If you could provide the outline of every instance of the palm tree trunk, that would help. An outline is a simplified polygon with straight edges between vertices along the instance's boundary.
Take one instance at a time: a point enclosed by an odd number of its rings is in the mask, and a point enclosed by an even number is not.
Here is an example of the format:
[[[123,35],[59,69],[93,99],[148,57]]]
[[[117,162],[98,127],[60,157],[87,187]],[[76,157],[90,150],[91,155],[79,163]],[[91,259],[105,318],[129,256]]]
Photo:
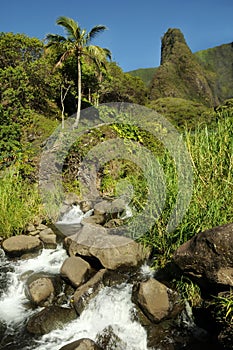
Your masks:
[[[81,66],[80,57],[81,56],[77,55],[77,59],[78,75],[78,102],[77,106],[76,119],[74,125],[74,127],[77,127],[79,122],[81,109]]]

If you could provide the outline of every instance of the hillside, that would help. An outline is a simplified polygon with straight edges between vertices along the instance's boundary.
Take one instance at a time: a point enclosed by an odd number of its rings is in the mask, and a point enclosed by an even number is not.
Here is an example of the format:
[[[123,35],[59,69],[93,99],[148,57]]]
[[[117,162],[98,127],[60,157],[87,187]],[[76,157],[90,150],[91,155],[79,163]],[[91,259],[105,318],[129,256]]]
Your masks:
[[[233,43],[228,43],[230,44],[225,44],[209,49],[196,52],[195,55],[198,59],[200,63],[212,76],[214,81],[213,92],[218,98],[221,102],[226,99],[233,98]]]
[[[161,56],[161,66],[153,68],[140,69],[128,72],[131,75],[140,77],[143,80],[147,87],[151,87],[150,96],[151,100],[163,97],[175,97],[189,99],[197,102],[201,102],[209,107],[220,103],[225,100],[233,97],[233,43],[226,44],[192,53],[185,40],[183,35],[179,29],[169,29],[162,39]]]
[[[147,87],[149,87],[153,77],[156,71],[157,67],[153,67],[155,68],[141,68],[127,72],[132,76],[141,78],[143,82],[144,82]]]
[[[161,65],[156,71],[152,81],[150,96],[150,100],[155,100],[161,97],[170,97],[181,98],[199,102],[209,106],[212,106],[218,103],[218,100],[214,94],[211,87],[213,83],[212,82],[211,77],[202,66],[196,56],[192,53],[185,40],[183,35],[179,29],[169,29],[162,38],[161,57]]]

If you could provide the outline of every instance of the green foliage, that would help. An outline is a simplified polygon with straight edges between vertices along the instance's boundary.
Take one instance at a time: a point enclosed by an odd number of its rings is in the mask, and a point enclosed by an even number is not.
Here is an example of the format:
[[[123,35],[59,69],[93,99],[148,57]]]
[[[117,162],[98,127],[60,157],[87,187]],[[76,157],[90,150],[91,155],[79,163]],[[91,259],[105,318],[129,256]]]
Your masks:
[[[225,322],[233,328],[233,292],[232,290],[229,292],[223,292],[218,294],[220,295],[212,297],[214,298],[212,302],[209,304],[214,306],[216,316],[218,321],[221,323]]]
[[[124,73],[120,67],[115,64],[117,63],[112,62],[107,65],[108,76],[106,80],[101,84],[100,91],[100,103],[115,102],[124,102],[135,103],[139,104],[144,105],[146,101],[147,89],[143,82],[140,78],[131,76],[130,74]]]
[[[220,102],[233,97],[233,87],[232,70],[233,54],[233,50],[232,43],[228,43],[230,44],[225,44],[209,49],[196,52],[195,55],[198,59],[200,63],[208,73],[212,76],[213,80],[212,84],[212,88],[215,94],[218,98]]]
[[[203,122],[208,122],[211,118],[211,110],[202,104],[197,102],[180,98],[168,97],[164,97],[150,102],[147,106],[153,109],[163,116],[167,117],[175,126],[182,127],[195,128],[198,123]]]
[[[145,68],[137,69],[132,71],[126,72],[129,74],[135,77],[139,77],[144,83],[146,86],[147,87],[149,88],[154,75],[156,71],[157,67],[153,68]]]
[[[199,62],[195,55],[190,50],[186,43],[183,35],[179,29],[168,29],[162,39],[161,60],[161,64],[156,71],[152,82],[150,94],[150,99],[155,100],[161,97],[177,97],[198,102],[208,106],[213,106],[218,102],[211,88],[211,82],[212,76],[209,75]]]
[[[0,198],[1,196],[0,207],[1,214],[0,221],[0,236],[7,237],[24,232],[26,225],[34,221],[34,219],[39,218],[43,215],[42,204],[41,206],[39,194],[36,186],[27,183],[22,177],[19,172],[17,168],[10,167],[9,169],[5,171],[0,174],[1,178],[0,185]]]
[[[200,305],[202,299],[201,297],[201,293],[200,288],[187,277],[182,276],[180,280],[173,280],[173,285],[175,289],[179,294],[182,302],[188,301],[191,306],[192,307],[196,307]]]

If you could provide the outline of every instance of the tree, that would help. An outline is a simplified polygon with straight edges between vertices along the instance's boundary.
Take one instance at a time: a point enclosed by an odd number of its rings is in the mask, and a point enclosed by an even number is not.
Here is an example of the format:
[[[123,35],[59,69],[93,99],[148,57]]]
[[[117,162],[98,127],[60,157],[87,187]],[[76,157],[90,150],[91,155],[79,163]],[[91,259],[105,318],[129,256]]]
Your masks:
[[[46,37],[47,44],[46,45],[47,48],[54,48],[61,52],[61,54],[55,67],[61,66],[65,60],[66,60],[71,56],[75,56],[77,63],[77,86],[78,98],[76,118],[75,122],[74,127],[77,127],[80,117],[82,91],[82,71],[81,73],[82,60],[93,61],[98,68],[105,65],[107,58],[111,59],[111,54],[109,50],[95,45],[90,44],[93,39],[100,33],[107,29],[104,25],[98,25],[94,27],[88,32],[80,27],[78,23],[71,18],[62,16],[57,19],[56,23],[64,28],[66,32],[66,37],[60,35],[54,34],[48,34]]]

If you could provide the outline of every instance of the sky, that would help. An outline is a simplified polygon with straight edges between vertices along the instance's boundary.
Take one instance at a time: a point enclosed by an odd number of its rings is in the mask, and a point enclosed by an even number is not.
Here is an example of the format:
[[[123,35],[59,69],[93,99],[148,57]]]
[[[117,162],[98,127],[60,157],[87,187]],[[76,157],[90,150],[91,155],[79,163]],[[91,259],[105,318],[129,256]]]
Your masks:
[[[0,0],[0,32],[23,33],[31,37],[42,39],[49,33],[64,34],[62,28],[56,25],[56,19],[60,16],[70,17],[79,23],[80,27],[89,30],[96,25],[102,24],[108,27],[108,30],[98,36],[93,43],[111,50],[113,59],[125,72],[140,68],[156,67],[160,64],[161,38],[169,28],[179,28],[183,33],[187,43],[193,52],[209,48],[233,41],[233,0],[194,0],[104,0],[36,0]]]

